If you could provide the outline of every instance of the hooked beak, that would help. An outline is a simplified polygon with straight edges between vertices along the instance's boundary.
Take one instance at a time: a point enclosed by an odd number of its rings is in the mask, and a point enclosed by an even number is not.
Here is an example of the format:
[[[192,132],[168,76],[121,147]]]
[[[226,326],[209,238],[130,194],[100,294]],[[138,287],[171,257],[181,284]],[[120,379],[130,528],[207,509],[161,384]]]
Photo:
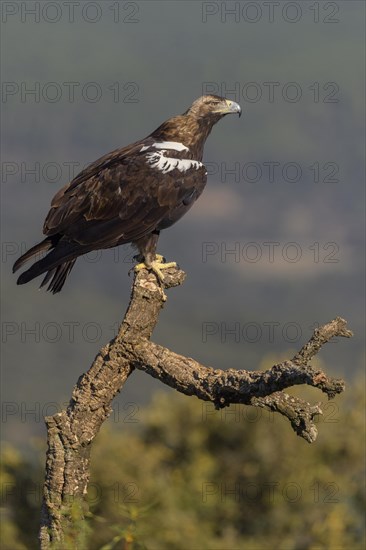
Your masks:
[[[215,111],[215,112],[223,114],[238,114],[240,118],[242,112],[241,108],[239,104],[233,101],[226,99],[225,99],[221,108]]]

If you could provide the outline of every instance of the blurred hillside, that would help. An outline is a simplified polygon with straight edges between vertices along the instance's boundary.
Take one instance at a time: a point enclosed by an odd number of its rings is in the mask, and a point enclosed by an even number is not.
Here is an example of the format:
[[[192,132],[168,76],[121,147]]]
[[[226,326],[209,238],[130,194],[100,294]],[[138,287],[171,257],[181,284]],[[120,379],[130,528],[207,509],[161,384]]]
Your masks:
[[[362,550],[364,546],[364,472],[362,468],[365,400],[361,390],[365,377],[358,377],[347,393],[324,406],[324,415],[319,421],[319,440],[311,446],[294,435],[287,421],[259,410],[239,406],[216,412],[211,405],[173,392],[158,392],[149,407],[120,418],[119,428],[103,429],[96,440],[92,455],[92,477],[88,495],[91,512],[86,527],[79,526],[76,536],[69,533],[63,548],[81,548],[91,550],[131,549],[174,550],[230,550],[237,549],[264,550],[276,548],[283,550]],[[4,449],[1,482],[6,488],[2,509],[3,529],[2,550],[31,550],[36,547],[37,525],[40,503],[44,445],[34,443],[33,460],[31,464],[9,447]],[[297,387],[296,394],[314,400],[314,390]]]

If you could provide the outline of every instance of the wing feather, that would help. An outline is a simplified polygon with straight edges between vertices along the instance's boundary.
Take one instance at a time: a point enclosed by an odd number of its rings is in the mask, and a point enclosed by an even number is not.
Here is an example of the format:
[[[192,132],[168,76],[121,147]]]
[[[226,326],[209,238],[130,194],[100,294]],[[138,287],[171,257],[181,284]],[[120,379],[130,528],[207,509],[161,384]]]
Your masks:
[[[198,196],[203,189],[206,179],[205,169],[188,171],[184,176],[175,169],[165,173],[148,163],[145,151],[151,145],[151,137],[122,149],[117,150],[101,158],[88,167],[55,195],[51,203],[51,207],[44,224],[44,232],[48,237],[61,232],[66,238],[86,246],[94,244],[96,248],[105,248],[133,241],[146,235],[161,225],[165,226],[167,220],[172,220],[168,225],[175,222],[174,210],[180,218],[191,205],[185,202],[182,210],[183,201],[199,188]]]

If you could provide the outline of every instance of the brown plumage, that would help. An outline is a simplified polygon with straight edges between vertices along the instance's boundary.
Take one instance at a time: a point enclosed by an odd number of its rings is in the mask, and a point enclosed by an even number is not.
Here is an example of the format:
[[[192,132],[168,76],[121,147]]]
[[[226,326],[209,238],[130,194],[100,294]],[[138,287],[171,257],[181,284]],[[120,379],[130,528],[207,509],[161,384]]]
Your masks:
[[[159,232],[173,224],[185,214],[205,188],[207,172],[202,162],[204,144],[214,124],[228,113],[242,113],[238,103],[211,95],[197,99],[187,111],[166,121],[147,137],[123,148],[118,149],[102,157],[90,165],[54,196],[43,227],[46,238],[18,259],[13,268],[14,272],[24,265],[28,260],[41,252],[49,252],[46,256],[35,263],[18,278],[17,284],[23,284],[46,272],[41,287],[49,283],[48,289],[54,293],[59,292],[78,257],[91,251],[131,243],[137,247],[146,267],[153,269]]]

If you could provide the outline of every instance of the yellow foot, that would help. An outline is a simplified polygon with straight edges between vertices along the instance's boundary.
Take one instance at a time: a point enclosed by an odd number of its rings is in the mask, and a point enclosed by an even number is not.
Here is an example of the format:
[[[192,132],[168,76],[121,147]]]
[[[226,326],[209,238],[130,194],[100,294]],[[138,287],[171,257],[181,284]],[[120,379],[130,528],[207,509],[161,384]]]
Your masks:
[[[153,271],[162,283],[164,279],[164,276],[162,270],[177,266],[176,262],[169,262],[165,263],[164,257],[156,253],[155,259],[148,267],[145,263],[141,263],[135,266],[135,271],[139,271],[145,269]]]

